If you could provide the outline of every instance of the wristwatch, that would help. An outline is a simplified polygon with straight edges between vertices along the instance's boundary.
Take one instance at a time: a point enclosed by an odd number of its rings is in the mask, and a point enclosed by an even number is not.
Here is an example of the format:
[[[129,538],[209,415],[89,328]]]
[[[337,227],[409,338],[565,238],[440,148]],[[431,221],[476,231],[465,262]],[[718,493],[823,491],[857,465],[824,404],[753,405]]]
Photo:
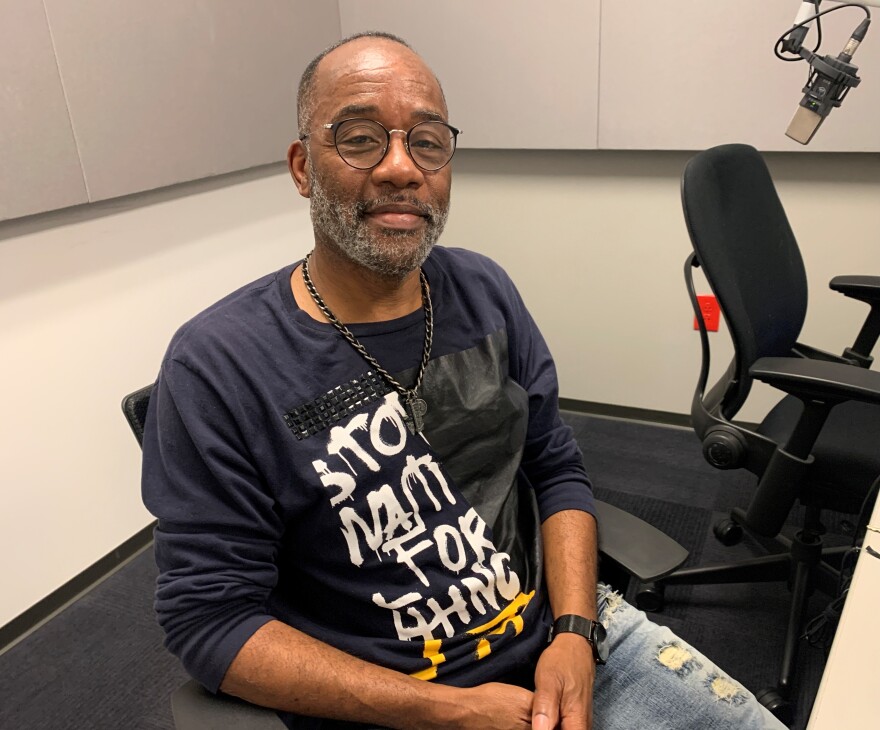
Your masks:
[[[552,642],[555,636],[561,633],[568,632],[578,634],[586,638],[592,648],[594,658],[597,665],[604,665],[608,657],[608,648],[606,642],[606,630],[602,624],[578,615],[568,614],[556,619],[550,629],[548,636],[548,643]]]

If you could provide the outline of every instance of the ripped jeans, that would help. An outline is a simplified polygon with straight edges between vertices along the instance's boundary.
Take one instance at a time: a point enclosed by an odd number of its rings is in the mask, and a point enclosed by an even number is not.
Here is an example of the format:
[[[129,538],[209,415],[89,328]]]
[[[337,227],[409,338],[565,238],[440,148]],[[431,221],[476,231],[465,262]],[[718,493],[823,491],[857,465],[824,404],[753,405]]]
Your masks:
[[[624,601],[619,594],[600,584],[597,593],[599,619],[606,629],[610,654],[606,665],[597,667],[594,689],[593,730],[633,730],[637,728],[650,728],[654,730],[743,730],[778,729],[786,727],[755,699],[754,695],[728,676],[711,661],[677,637],[671,630],[651,622],[643,613]]]

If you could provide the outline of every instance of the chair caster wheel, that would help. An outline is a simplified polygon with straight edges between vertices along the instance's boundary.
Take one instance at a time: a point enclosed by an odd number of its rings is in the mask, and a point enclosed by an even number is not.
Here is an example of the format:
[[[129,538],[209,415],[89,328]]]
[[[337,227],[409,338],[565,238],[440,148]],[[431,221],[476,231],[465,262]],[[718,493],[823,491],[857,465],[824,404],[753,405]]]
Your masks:
[[[756,699],[776,717],[781,722],[786,725],[790,725],[793,720],[793,705],[781,695],[776,687],[768,687],[756,693]]]
[[[742,539],[743,535],[743,531],[742,527],[731,519],[723,519],[716,523],[713,528],[714,535],[719,542],[726,546],[732,546],[738,544]]]
[[[665,589],[663,585],[655,582],[649,582],[641,585],[635,599],[636,607],[640,610],[652,613],[661,611],[665,604]]]

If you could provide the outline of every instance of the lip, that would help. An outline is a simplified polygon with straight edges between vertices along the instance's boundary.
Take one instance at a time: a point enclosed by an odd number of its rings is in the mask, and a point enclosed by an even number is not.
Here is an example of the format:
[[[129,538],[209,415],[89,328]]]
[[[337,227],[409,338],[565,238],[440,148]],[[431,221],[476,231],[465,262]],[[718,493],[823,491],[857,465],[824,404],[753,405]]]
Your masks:
[[[376,207],[366,212],[366,217],[383,227],[401,230],[411,230],[423,226],[426,218],[417,207],[405,204],[389,204]]]

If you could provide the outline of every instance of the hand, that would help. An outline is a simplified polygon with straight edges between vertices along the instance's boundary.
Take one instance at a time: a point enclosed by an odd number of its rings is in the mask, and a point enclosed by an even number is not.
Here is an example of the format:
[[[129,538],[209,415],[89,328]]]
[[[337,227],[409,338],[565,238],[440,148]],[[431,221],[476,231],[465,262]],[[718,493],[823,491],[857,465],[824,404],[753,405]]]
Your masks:
[[[459,708],[462,712],[461,717],[455,719],[454,727],[459,729],[478,730],[528,730],[531,726],[533,693],[520,687],[501,683],[489,683],[461,690]]]
[[[595,674],[595,662],[591,646],[584,637],[571,633],[558,634],[542,654],[537,664],[535,676],[535,690],[532,708],[532,730],[589,730],[592,726],[592,693]]]

